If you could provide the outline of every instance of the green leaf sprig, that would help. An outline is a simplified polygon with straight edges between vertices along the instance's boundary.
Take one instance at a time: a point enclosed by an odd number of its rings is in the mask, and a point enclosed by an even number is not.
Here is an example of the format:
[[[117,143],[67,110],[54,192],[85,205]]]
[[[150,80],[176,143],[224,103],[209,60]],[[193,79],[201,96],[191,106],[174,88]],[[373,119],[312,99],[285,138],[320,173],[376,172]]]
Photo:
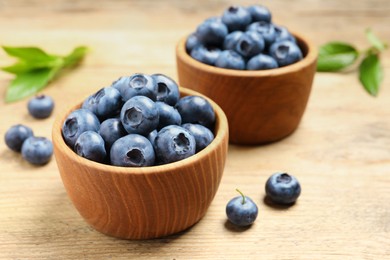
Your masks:
[[[383,69],[380,60],[380,54],[388,47],[386,43],[382,42],[372,31],[371,29],[366,29],[366,37],[371,45],[368,49],[359,51],[351,44],[343,42],[330,42],[324,45],[320,46],[317,67],[317,71],[324,72],[334,72],[342,70],[356,63],[361,58],[358,71],[359,73],[359,79],[365,90],[372,96],[377,96],[379,91],[380,85],[383,79]]]
[[[16,75],[8,87],[5,98],[5,102],[13,102],[19,100],[36,93],[45,87],[66,68],[73,67],[79,63],[88,51],[87,47],[83,46],[76,47],[70,54],[63,56],[48,54],[40,48],[34,47],[16,47],[2,46],[3,50],[9,55],[19,59],[16,63],[10,66],[1,68],[2,70]]]

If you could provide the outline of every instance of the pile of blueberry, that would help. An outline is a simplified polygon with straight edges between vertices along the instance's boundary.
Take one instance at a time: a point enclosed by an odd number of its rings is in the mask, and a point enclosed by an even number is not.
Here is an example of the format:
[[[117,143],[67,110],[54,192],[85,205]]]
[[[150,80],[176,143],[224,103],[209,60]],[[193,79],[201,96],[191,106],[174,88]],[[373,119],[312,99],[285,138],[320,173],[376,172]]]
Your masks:
[[[160,74],[151,75],[139,73],[129,76],[121,77],[110,86],[103,88],[86,98],[81,107],[68,115],[62,126],[62,134],[66,144],[79,155],[93,161],[119,166],[138,167],[166,164],[184,159],[204,149],[214,138],[213,130],[215,122],[215,114],[212,106],[207,100],[199,96],[187,96],[180,98],[179,88],[176,82],[167,76]]]
[[[30,163],[37,165],[43,165],[50,161],[53,153],[53,146],[51,141],[45,137],[40,137],[34,136],[32,129],[29,127],[21,124],[17,124],[9,128],[4,136],[5,142],[9,149],[21,153],[23,158]],[[38,95],[28,101],[27,107],[29,114],[36,119],[43,119],[50,116],[54,107],[54,102],[52,98],[46,95]]]
[[[186,50],[189,55],[195,59],[203,63],[214,66],[228,69],[245,70],[263,70],[286,66],[301,60],[303,56],[295,38],[285,27],[274,24],[271,20],[271,13],[266,7],[259,5],[253,5],[248,7],[236,6],[231,6],[224,11],[221,17],[212,17],[207,19],[197,27],[196,31],[189,36],[186,41]]]

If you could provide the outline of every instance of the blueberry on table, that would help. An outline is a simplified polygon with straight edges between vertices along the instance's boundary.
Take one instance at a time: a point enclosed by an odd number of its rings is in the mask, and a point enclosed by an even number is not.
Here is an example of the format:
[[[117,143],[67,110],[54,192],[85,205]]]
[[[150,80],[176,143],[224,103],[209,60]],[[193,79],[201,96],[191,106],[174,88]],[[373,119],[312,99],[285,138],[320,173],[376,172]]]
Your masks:
[[[234,51],[230,50],[226,50],[222,51],[218,57],[218,58],[215,63],[216,68],[217,67],[229,69],[244,70],[245,68],[245,61],[241,55]]]
[[[303,56],[301,51],[299,47],[293,42],[291,41],[285,40],[283,41],[279,41],[272,44],[269,50],[270,55],[275,59],[280,67],[286,66],[294,63],[302,59]]]
[[[204,45],[200,45],[196,47],[191,51],[190,56],[194,59],[205,64],[211,65],[215,65],[215,63],[219,56],[221,52],[221,50],[217,48],[211,47],[205,47]]]
[[[249,31],[254,31],[260,34],[263,38],[265,43],[265,47],[268,48],[275,40],[277,35],[274,27],[272,23],[265,22],[263,21],[258,21],[260,22],[255,22],[249,25],[247,29]]]
[[[140,73],[136,73],[128,77],[122,77],[120,78],[112,84],[112,87],[118,89],[122,97],[123,101],[126,101],[135,96],[145,96],[155,101],[157,92],[158,91],[158,87],[153,77],[149,75]]]
[[[210,129],[213,129],[215,121],[215,113],[213,108],[209,102],[204,98],[200,96],[192,95],[190,96],[186,96],[180,99],[176,105],[176,108],[180,114],[182,119],[182,124],[189,123],[193,123],[200,124]]]
[[[126,130],[124,128],[119,118],[109,118],[102,122],[100,126],[99,133],[103,139],[104,140],[107,151],[111,148],[112,144],[118,139],[128,134]]]
[[[107,154],[105,148],[105,143],[103,139],[97,132],[91,131],[86,131],[81,134],[77,139],[74,148],[75,152],[79,155],[87,159],[97,162],[104,162]]]
[[[101,89],[92,95],[91,95],[83,102],[82,107],[89,110],[95,114],[99,118],[104,119],[113,116],[118,113],[122,105],[122,98],[120,92],[116,88],[110,87],[106,87]]]
[[[135,96],[127,101],[123,106],[121,110],[120,117],[123,126],[128,133],[133,134],[138,134],[145,135],[157,128],[159,121],[159,111],[155,102],[147,97],[143,96]]]
[[[159,131],[155,139],[154,146],[156,153],[157,159],[159,164],[165,164],[181,160],[189,157],[195,154],[196,149],[196,145],[194,136],[187,130],[183,127],[174,125],[170,125],[165,127]]]
[[[230,33],[225,37],[225,39],[223,43],[223,49],[226,50],[234,50],[238,42],[244,33],[245,32],[239,31],[235,31]]]
[[[258,208],[254,201],[250,198],[246,196],[240,191],[237,188],[237,190],[241,195],[234,198],[229,201],[226,207],[226,214],[229,221],[235,225],[243,227],[251,225],[256,220],[258,213]]]
[[[159,113],[159,122],[157,128],[159,130],[166,126],[171,125],[181,125],[182,120],[180,115],[176,108],[173,107],[163,102],[157,102],[155,103],[158,109]]]
[[[228,28],[229,32],[236,31],[244,31],[246,27],[250,24],[252,20],[250,12],[245,8],[241,6],[231,6],[225,10],[222,15],[222,21]]]
[[[152,145],[148,139],[143,136],[136,134],[129,134],[115,141],[111,148],[110,153],[110,158],[111,164],[116,166],[135,167],[152,166],[155,162],[155,153]]]
[[[23,158],[30,163],[36,165],[41,165],[45,164],[49,162],[52,156],[53,152],[53,146],[51,141],[44,137],[39,137],[31,136],[25,140],[22,146],[21,153]]]
[[[266,194],[269,199],[275,203],[280,204],[291,204],[295,202],[299,196],[301,192],[301,188],[300,184],[297,179],[293,176],[286,173],[276,173],[271,175],[267,181],[265,187]]]
[[[260,5],[251,5],[253,6],[249,6],[247,9],[251,15],[252,21],[253,22],[262,21],[270,23],[272,19],[272,15],[270,11],[267,7]]]
[[[211,19],[209,18],[203,22],[198,26],[196,30],[196,34],[199,40],[203,45],[212,46],[221,46],[225,38],[228,33],[228,29],[224,23],[219,19]]]
[[[94,113],[87,109],[77,109],[68,115],[63,124],[62,129],[62,134],[67,145],[73,149],[75,143],[77,139],[83,132],[88,131],[93,131],[98,132],[100,127],[100,123],[98,119]]]
[[[49,96],[45,95],[41,94],[43,95],[38,95],[29,100],[27,107],[28,109],[29,114],[35,118],[39,119],[43,119],[49,117],[51,114],[54,108],[54,103],[53,99]]]
[[[234,46],[234,50],[239,54],[245,58],[250,58],[256,55],[261,53],[264,49],[265,45],[263,38],[260,34],[254,31],[247,31],[241,35],[236,44],[236,46]]]
[[[276,63],[275,59],[268,55],[264,54],[260,54],[253,57],[248,61],[247,66],[247,70],[263,70],[277,68],[278,66],[277,61]]]
[[[34,135],[32,129],[26,126],[21,124],[17,124],[9,128],[6,133],[4,137],[5,142],[8,147],[12,150],[16,152],[20,152],[24,141],[28,138]]]
[[[167,103],[169,105],[174,106],[177,102],[179,100],[180,96],[179,88],[177,84],[174,80],[167,76],[162,74],[153,74],[152,76],[157,84],[157,88],[156,101],[159,101]]]
[[[196,144],[196,153],[202,150],[206,147],[212,142],[214,138],[214,134],[207,128],[204,125],[187,123],[182,125],[182,127],[186,129],[194,136]]]

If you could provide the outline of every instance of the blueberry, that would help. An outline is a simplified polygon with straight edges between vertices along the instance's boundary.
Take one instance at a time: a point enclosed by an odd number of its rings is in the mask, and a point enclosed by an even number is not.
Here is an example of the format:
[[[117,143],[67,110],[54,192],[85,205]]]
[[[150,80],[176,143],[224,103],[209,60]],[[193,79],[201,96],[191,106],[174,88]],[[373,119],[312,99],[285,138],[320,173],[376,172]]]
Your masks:
[[[119,139],[112,145],[110,153],[110,160],[112,165],[120,166],[135,167],[150,166],[154,165],[155,161],[155,153],[152,145],[148,139],[143,136],[136,134],[129,134]]]
[[[292,42],[296,43],[296,39],[295,38],[285,27],[281,26],[274,25],[275,30],[276,34],[275,42],[280,41],[289,40],[287,41],[292,41]]]
[[[158,87],[153,77],[149,75],[140,73],[136,73],[128,77],[122,77],[120,78],[112,84],[113,87],[119,90],[123,100],[126,101],[135,96],[139,96],[139,95],[148,97],[154,101],[156,100],[156,96],[158,89]]]
[[[34,135],[32,129],[26,126],[21,124],[17,124],[9,128],[6,133],[4,138],[5,140],[6,145],[12,150],[16,152],[20,152],[24,141],[28,138]]]
[[[244,29],[250,24],[252,20],[251,15],[247,9],[243,7],[239,6],[230,6],[230,7],[226,9],[222,15],[222,21],[228,28],[229,32],[235,31],[239,30],[240,31],[246,30]]]
[[[180,114],[182,119],[182,124],[189,123],[193,123],[200,124],[210,129],[214,128],[215,118],[215,113],[213,108],[209,102],[205,98],[198,96],[193,95],[191,96],[186,96],[180,99],[176,105],[176,108]]]
[[[148,139],[154,147],[155,144],[155,140],[157,136],[158,132],[157,130],[155,130],[151,131],[147,136],[147,140]]]
[[[265,187],[266,194],[269,199],[276,203],[281,204],[291,204],[295,202],[299,196],[301,192],[301,187],[297,179],[293,176],[286,173],[276,173],[271,175],[267,181]]]
[[[196,145],[195,140],[193,136],[189,131],[182,127],[174,125],[170,125],[165,127],[159,131],[155,140],[155,148],[157,159],[160,164],[164,164],[173,162],[181,160],[189,157],[195,154]]]
[[[180,115],[176,108],[173,107],[163,102],[157,102],[155,103],[158,109],[159,113],[159,122],[157,128],[159,130],[166,126],[171,125],[181,125],[182,120]]]
[[[99,133],[103,139],[105,143],[106,150],[109,151],[109,150],[114,142],[118,139],[128,134],[126,130],[124,128],[119,118],[109,118],[102,122],[100,126]]]
[[[182,125],[182,127],[186,129],[194,136],[196,144],[196,153],[202,150],[206,147],[212,142],[214,138],[214,134],[207,128],[204,125],[187,123]]]
[[[275,41],[276,37],[276,32],[274,27],[272,23],[265,22],[263,21],[258,21],[260,22],[255,22],[249,25],[247,29],[249,31],[254,31],[259,33],[263,38],[265,43],[265,47],[267,48]]]
[[[179,88],[177,84],[174,80],[167,76],[162,74],[153,74],[152,76],[157,84],[157,88],[156,101],[161,101],[173,106],[176,104],[180,97],[180,95]]]
[[[239,40],[243,34],[243,32],[241,31],[235,31],[230,33],[225,37],[225,39],[223,45],[223,49],[226,50],[234,50]]]
[[[51,141],[44,137],[38,137],[32,136],[28,138],[27,138],[23,144],[21,149],[22,157],[30,163],[33,164],[37,165],[41,165],[45,164],[49,162],[52,156],[53,152],[53,146]]]
[[[104,119],[112,116],[118,113],[122,105],[122,99],[121,95],[117,89],[112,87],[106,87],[101,89],[89,97],[83,102],[82,107],[89,110],[95,114],[99,118]]]
[[[275,59],[268,55],[262,54],[260,54],[253,57],[248,61],[247,66],[247,70],[263,70],[277,68],[278,66],[277,61],[276,63]]]
[[[221,52],[221,50],[217,48],[211,47],[205,47],[204,45],[200,45],[196,47],[191,51],[190,56],[196,60],[205,64],[212,65],[214,65],[219,56]]]
[[[105,159],[107,154],[105,148],[105,144],[103,139],[97,132],[91,131],[86,131],[81,134],[77,139],[74,148],[75,152],[79,155],[87,159],[98,162],[104,162]]]
[[[235,47],[234,50],[239,54],[245,58],[250,58],[256,55],[261,53],[263,51],[265,44],[262,36],[258,33],[254,31],[245,31],[247,32],[243,33],[237,42]]]
[[[229,221],[235,225],[242,227],[248,226],[252,224],[256,220],[258,213],[258,208],[254,201],[250,198],[244,195],[237,189],[237,191],[242,195],[236,197],[232,199],[227,203],[226,210],[226,214]]]
[[[77,109],[68,115],[68,116],[63,124],[62,129],[62,134],[67,145],[73,149],[75,143],[77,139],[83,132],[88,131],[93,131],[98,132],[100,127],[100,123],[98,119],[95,114],[93,114],[90,110],[84,109]]]
[[[245,69],[245,61],[241,55],[240,56],[237,52],[230,50],[225,50],[223,51],[222,51],[218,57],[218,58],[215,63],[215,66],[222,68],[230,69],[243,70]]]
[[[191,53],[192,49],[193,49],[197,46],[201,44],[196,34],[197,33],[192,33],[187,37],[185,45],[187,54],[188,53]]]
[[[251,5],[253,6],[249,6],[247,9],[251,15],[252,21],[253,22],[262,21],[270,23],[272,18],[272,15],[270,11],[267,7],[260,5]]]
[[[196,30],[196,34],[200,42],[204,45],[217,46],[221,46],[224,40],[224,39],[228,33],[228,29],[224,23],[219,19],[207,19],[198,26]]]
[[[46,118],[50,116],[53,110],[54,106],[54,102],[52,98],[46,95],[38,95],[33,98],[29,100],[27,107],[30,115],[34,117],[35,118],[42,119]]]
[[[135,96],[128,100],[123,106],[121,110],[120,118],[123,126],[129,134],[137,134],[146,135],[150,132],[154,130],[157,126],[159,122],[159,113],[158,109],[156,105],[152,100],[147,97],[143,96]]]
[[[271,45],[269,52],[271,56],[275,59],[280,67],[289,65],[294,63],[302,59],[303,56],[301,51],[297,45],[293,42],[284,40],[284,41],[275,42],[275,43]]]

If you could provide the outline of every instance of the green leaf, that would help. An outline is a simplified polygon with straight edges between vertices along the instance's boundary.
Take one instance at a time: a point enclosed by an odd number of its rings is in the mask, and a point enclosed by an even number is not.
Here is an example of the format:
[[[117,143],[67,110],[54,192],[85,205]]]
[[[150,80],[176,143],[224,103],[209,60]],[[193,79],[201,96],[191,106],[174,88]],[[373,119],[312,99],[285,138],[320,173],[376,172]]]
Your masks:
[[[84,46],[80,46],[76,48],[70,53],[70,54],[64,57],[64,67],[70,67],[75,65],[81,61],[88,51],[88,48]]]
[[[60,67],[63,63],[63,59],[61,58],[57,58],[56,60],[42,61],[31,61],[27,62],[23,60],[21,60],[13,65],[1,68],[2,70],[10,73],[17,74],[35,70],[39,69],[56,67]]]
[[[339,42],[331,42],[324,45],[320,46],[318,59],[317,64],[317,71],[338,71],[343,69],[351,65],[355,62],[359,55],[358,51],[351,45],[347,43]]]
[[[16,78],[13,80],[7,90],[6,97],[6,102],[11,102],[16,101],[36,93],[47,85],[49,81],[53,79],[57,72],[59,68],[45,68],[37,70],[33,71],[29,71],[24,73],[17,74]]]
[[[380,63],[379,56],[375,54],[371,54],[364,58],[364,59],[360,65],[359,68],[359,79],[362,84],[367,92],[371,95],[373,96],[377,96],[379,90],[380,84],[383,78],[383,69]]]
[[[366,31],[366,36],[368,40],[377,50],[382,51],[386,49],[387,47],[385,43],[383,42],[374,34],[370,28],[369,27]]]
[[[57,57],[59,56],[50,55],[45,52],[39,48],[33,47],[15,47],[3,46],[4,51],[9,55],[26,61],[48,61],[59,58]]]

